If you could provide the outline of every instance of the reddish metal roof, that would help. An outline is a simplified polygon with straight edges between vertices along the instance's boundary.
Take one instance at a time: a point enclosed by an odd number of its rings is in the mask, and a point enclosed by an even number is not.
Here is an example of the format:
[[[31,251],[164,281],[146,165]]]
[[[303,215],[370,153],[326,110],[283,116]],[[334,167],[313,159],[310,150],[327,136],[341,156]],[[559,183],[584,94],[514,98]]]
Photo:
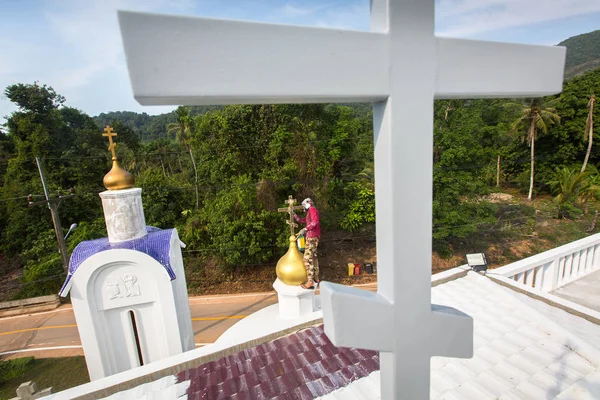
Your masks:
[[[296,400],[313,399],[327,394],[379,369],[379,357],[378,352],[347,348],[338,348],[331,343],[324,333],[322,324],[269,342],[179,373],[177,377],[179,382],[190,380],[190,385],[187,392],[189,400],[206,399],[285,399]]]

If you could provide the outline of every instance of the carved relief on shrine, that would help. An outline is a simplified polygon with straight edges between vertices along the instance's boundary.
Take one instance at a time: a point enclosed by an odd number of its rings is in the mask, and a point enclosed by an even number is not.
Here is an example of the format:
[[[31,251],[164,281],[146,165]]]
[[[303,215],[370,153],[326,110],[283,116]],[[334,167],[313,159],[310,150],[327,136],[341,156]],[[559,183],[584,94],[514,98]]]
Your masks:
[[[111,263],[101,270],[93,281],[93,288],[91,288],[95,294],[96,306],[98,310],[106,310],[128,306],[133,306],[152,302],[156,301],[158,297],[156,279],[151,272],[143,271],[139,265],[135,265],[128,263]]]
[[[109,300],[120,298],[129,297],[139,296],[141,293],[139,285],[137,282],[137,277],[130,273],[125,273],[121,278],[107,280],[105,285],[105,289],[108,295]]]

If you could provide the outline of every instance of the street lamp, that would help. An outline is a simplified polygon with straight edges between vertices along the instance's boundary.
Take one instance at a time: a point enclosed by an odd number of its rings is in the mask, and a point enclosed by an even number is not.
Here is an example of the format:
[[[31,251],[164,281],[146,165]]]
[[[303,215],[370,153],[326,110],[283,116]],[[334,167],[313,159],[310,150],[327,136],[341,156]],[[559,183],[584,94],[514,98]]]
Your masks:
[[[67,233],[64,237],[64,240],[66,240],[66,239],[73,230],[78,227],[77,223],[72,223]]]

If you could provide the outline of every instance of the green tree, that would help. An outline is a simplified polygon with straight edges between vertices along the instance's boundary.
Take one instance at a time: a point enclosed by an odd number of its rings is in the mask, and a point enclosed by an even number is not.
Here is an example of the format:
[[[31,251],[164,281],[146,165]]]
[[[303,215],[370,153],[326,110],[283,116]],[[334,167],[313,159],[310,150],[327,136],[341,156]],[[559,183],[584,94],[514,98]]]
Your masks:
[[[167,132],[170,134],[175,134],[176,139],[189,153],[194,171],[195,183],[196,207],[197,210],[199,207],[198,178],[198,171],[192,148],[190,144],[191,134],[192,126],[191,128],[192,121],[188,107],[181,106],[176,109],[177,121],[167,125]]]
[[[249,176],[244,174],[233,179],[230,186],[219,190],[209,198],[205,199],[204,204],[197,215],[192,216],[184,231],[184,240],[193,248],[203,249],[201,255],[213,255],[225,265],[230,266],[245,265],[267,261],[273,257],[275,246],[282,231],[278,228],[282,226],[281,220],[277,213],[264,210],[256,200],[256,193],[253,181]]]
[[[51,293],[63,278],[61,265],[52,228],[51,217],[46,207],[27,207],[26,195],[33,194],[35,200],[41,200],[43,191],[34,157],[40,157],[44,166],[48,187],[51,195],[56,196],[59,191],[74,188],[76,196],[64,201],[59,211],[63,225],[67,227],[73,222],[81,223],[101,217],[102,211],[97,193],[102,190],[102,177],[109,167],[109,155],[99,129],[91,118],[80,111],[65,105],[65,100],[50,87],[36,83],[10,85],[4,93],[18,108],[7,120],[8,133],[0,142],[2,155],[7,162],[6,167],[0,166],[3,185],[0,191],[0,222],[4,228],[0,230],[0,249],[5,257],[15,260],[24,267],[22,296]]]
[[[517,105],[521,108],[521,114],[512,124],[512,132],[522,132],[522,140],[527,142],[530,147],[531,152],[530,161],[530,183],[529,187],[528,200],[531,201],[533,196],[535,157],[535,141],[540,130],[544,133],[548,133],[548,125],[560,124],[560,117],[556,112],[555,105],[557,100],[546,101],[541,98],[535,98],[529,100],[524,104]]]
[[[486,170],[495,160],[496,148],[493,143],[496,133],[496,117],[486,120],[488,110],[492,103],[488,100],[441,100],[434,103],[434,130],[433,201],[432,205],[433,221],[433,248],[444,255],[451,255],[451,243],[456,240],[470,237],[478,231],[479,223],[495,222],[495,208],[487,202],[476,200],[482,195],[489,193],[490,187],[487,183]]]

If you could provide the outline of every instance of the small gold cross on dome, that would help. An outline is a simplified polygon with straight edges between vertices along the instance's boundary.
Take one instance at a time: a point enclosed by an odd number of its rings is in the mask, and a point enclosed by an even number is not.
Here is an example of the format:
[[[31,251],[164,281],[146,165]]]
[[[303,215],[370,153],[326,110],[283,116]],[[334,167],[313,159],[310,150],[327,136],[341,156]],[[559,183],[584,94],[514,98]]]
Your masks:
[[[113,131],[113,130],[108,124],[103,131],[106,132],[102,134],[103,136],[108,137],[109,141],[109,143],[108,150],[111,151],[112,155],[112,159],[115,160],[117,159],[116,152],[115,153],[116,144],[117,143],[113,142],[112,138],[117,136],[117,133]]]

